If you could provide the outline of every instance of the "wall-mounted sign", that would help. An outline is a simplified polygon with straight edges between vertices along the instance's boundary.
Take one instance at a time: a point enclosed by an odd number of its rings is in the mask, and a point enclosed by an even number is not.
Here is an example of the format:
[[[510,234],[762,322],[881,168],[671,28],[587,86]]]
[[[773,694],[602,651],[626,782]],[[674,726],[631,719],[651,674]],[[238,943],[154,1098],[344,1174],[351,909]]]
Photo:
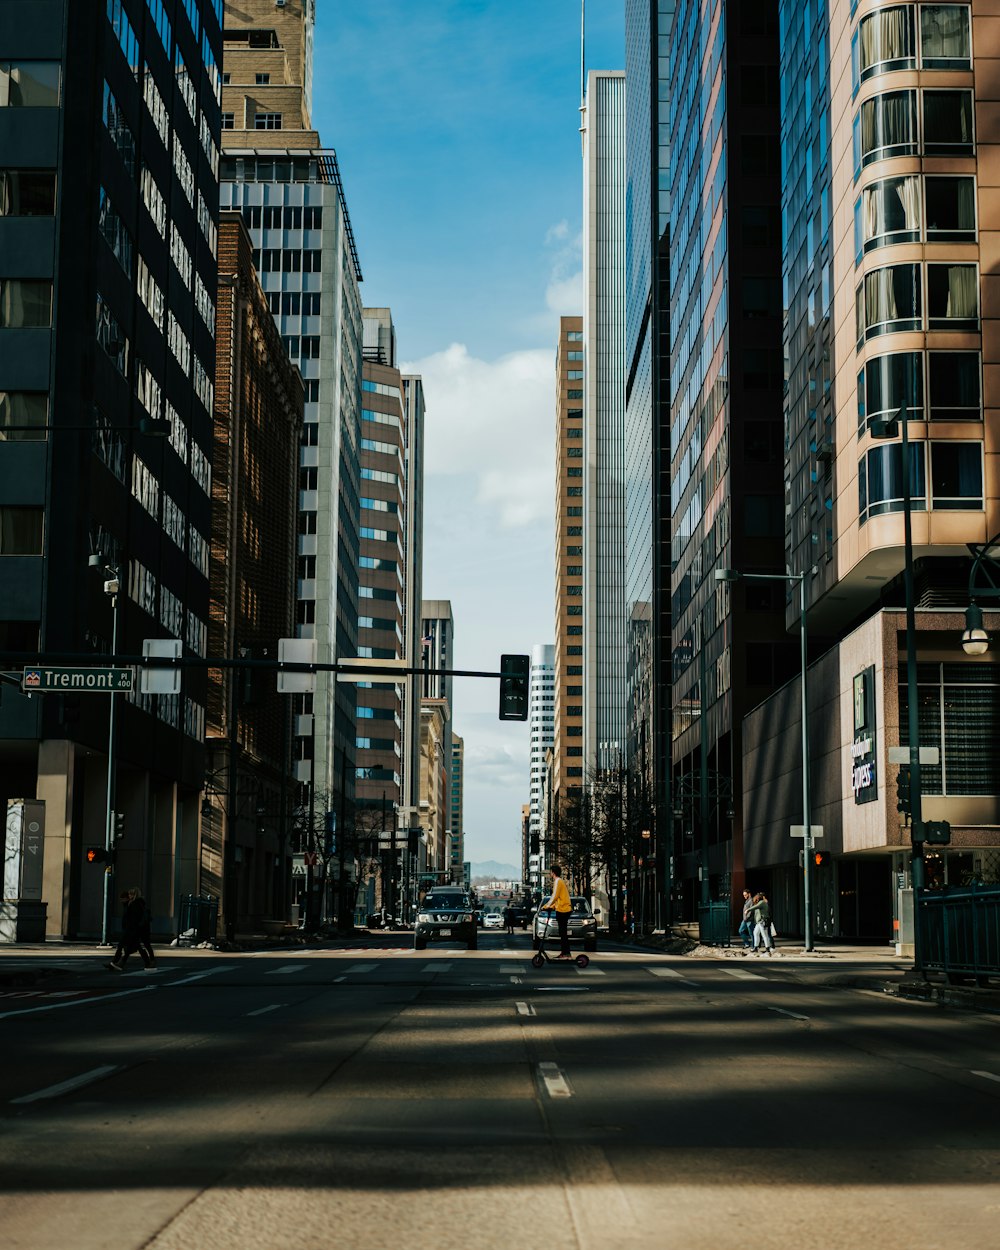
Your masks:
[[[850,751],[849,769],[853,796],[856,805],[876,801],[878,792],[875,753],[876,734],[875,717],[875,666],[870,666],[854,677],[853,690],[853,721],[854,731]]]

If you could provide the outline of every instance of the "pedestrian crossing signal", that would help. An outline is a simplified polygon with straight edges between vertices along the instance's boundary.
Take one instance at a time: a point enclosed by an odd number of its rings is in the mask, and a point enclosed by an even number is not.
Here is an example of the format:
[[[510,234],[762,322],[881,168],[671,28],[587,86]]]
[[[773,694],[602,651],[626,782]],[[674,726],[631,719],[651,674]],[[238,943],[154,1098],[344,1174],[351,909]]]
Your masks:
[[[105,862],[107,858],[106,850],[102,847],[94,846],[88,846],[86,849],[86,861],[89,863]]]

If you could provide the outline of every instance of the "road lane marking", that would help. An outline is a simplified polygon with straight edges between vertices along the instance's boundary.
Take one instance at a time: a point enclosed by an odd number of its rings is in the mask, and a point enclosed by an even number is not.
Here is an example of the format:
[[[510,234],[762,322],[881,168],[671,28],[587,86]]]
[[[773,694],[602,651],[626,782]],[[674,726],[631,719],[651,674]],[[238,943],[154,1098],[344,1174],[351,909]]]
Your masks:
[[[522,977],[513,974],[510,978],[510,983],[515,984],[522,984]]]
[[[530,1003],[519,1001],[516,1004],[517,1013],[522,1016],[536,1016],[535,1008]]]
[[[151,985],[147,985],[130,991],[123,991],[97,997],[77,998],[71,1001],[65,1001],[0,1013],[0,1019],[20,1016],[65,1008],[76,1007],[83,1005],[98,1003],[127,996],[153,991],[158,987]]]
[[[88,1072],[33,1093],[9,1100],[14,1105],[25,1104],[44,1099],[53,1098],[99,1080],[116,1071],[120,1070],[120,1065],[104,1065]]]
[[[538,1067],[539,1074],[550,1097],[557,1098],[567,1098],[572,1096],[572,1091],[563,1073],[555,1062],[539,1062]]]
[[[298,972],[306,969],[309,966],[305,964],[291,964],[281,966],[277,968],[268,970],[264,975],[283,975]]]
[[[735,978],[748,980],[753,979],[767,979],[760,974],[756,974],[742,969],[733,969],[723,968],[723,972]]]
[[[202,972],[193,974],[176,981],[164,983],[168,987],[184,985],[214,975],[234,971],[236,966],[221,966]]]
[[[647,967],[646,970],[652,975],[659,977],[670,977],[680,981],[684,986],[697,987],[699,983],[691,980],[679,972],[671,968],[655,967]]]
[[[537,992],[589,992],[589,987],[544,985],[537,987]]]
[[[333,983],[336,984],[344,982],[346,979],[346,977],[342,975],[334,979]]]
[[[499,966],[499,972],[502,974],[519,974],[523,969],[523,964],[516,964],[506,963]]]
[[[1000,1075],[998,1075],[984,1071],[972,1070],[972,1074],[985,1079],[991,1080],[996,1082],[1000,1082]]]
[[[259,1016],[281,1008],[288,1004],[283,1003],[276,1003],[245,1013],[249,1017]]]
[[[426,972],[433,972],[437,971],[444,972],[450,971],[453,965],[450,961],[444,961],[442,962],[434,962],[426,964],[421,971]]]
[[[777,1007],[768,1007],[769,1010],[799,1020],[809,1020],[811,1017]]]
[[[586,968],[577,967],[576,971],[578,975],[587,976],[603,976],[607,975],[605,971],[601,969],[588,967]]]
[[[378,963],[362,963],[351,966],[346,970],[346,974],[363,973],[367,973],[373,971],[378,967]]]

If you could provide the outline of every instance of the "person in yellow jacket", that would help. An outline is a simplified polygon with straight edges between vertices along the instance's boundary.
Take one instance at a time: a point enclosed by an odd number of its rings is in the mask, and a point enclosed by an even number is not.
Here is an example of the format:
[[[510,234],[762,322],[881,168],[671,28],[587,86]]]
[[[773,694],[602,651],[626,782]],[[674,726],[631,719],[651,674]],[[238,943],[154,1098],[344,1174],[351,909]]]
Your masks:
[[[547,903],[543,905],[543,910],[554,911],[557,923],[560,940],[560,953],[557,959],[571,959],[568,932],[568,925],[572,907],[566,883],[562,878],[560,864],[551,864],[550,869],[553,885],[551,897]]]

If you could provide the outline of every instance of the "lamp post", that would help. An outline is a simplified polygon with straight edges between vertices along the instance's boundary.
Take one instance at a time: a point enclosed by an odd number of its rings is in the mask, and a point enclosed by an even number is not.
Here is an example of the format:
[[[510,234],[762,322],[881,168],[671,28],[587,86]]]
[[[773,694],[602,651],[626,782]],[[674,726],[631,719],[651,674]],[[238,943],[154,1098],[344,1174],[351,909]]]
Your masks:
[[[106,864],[102,905],[101,946],[109,944],[110,910],[114,871],[115,815],[114,811],[116,777],[115,758],[116,696],[113,688],[109,693],[109,704],[105,830]],[[96,553],[89,558],[89,567],[101,569],[104,575],[104,592],[110,597],[112,616],[111,658],[113,663],[117,652],[118,626],[118,601],[120,590],[120,571],[117,566],[106,562],[101,553]]]
[[[716,582],[731,582],[741,580],[761,580],[799,583],[800,674],[802,803],[803,813],[803,897],[804,919],[804,949],[811,952],[814,948],[811,903],[811,882],[812,840],[810,820],[810,807],[808,713],[807,690],[807,646],[806,571],[790,574],[745,573],[729,569],[716,569],[715,577]]]
[[[993,553],[1000,553],[1000,533],[985,544],[968,544],[969,551],[974,557],[969,576],[968,587],[969,604],[966,610],[966,627],[961,639],[964,652],[971,656],[980,656],[989,650],[991,640],[984,627],[982,611],[977,602],[977,598],[999,600],[1000,596],[1000,562]],[[976,588],[976,578],[981,572],[986,584]]]
[[[922,973],[921,943],[918,912],[919,894],[925,883],[919,736],[914,582],[911,519],[912,507],[908,429],[909,404],[912,385],[908,377],[907,393],[903,404],[890,420],[874,420],[869,424],[874,439],[895,438],[899,426],[901,433],[901,482],[904,528],[904,567],[905,641],[907,657],[907,706],[911,827],[911,874],[914,903],[914,972]]]

